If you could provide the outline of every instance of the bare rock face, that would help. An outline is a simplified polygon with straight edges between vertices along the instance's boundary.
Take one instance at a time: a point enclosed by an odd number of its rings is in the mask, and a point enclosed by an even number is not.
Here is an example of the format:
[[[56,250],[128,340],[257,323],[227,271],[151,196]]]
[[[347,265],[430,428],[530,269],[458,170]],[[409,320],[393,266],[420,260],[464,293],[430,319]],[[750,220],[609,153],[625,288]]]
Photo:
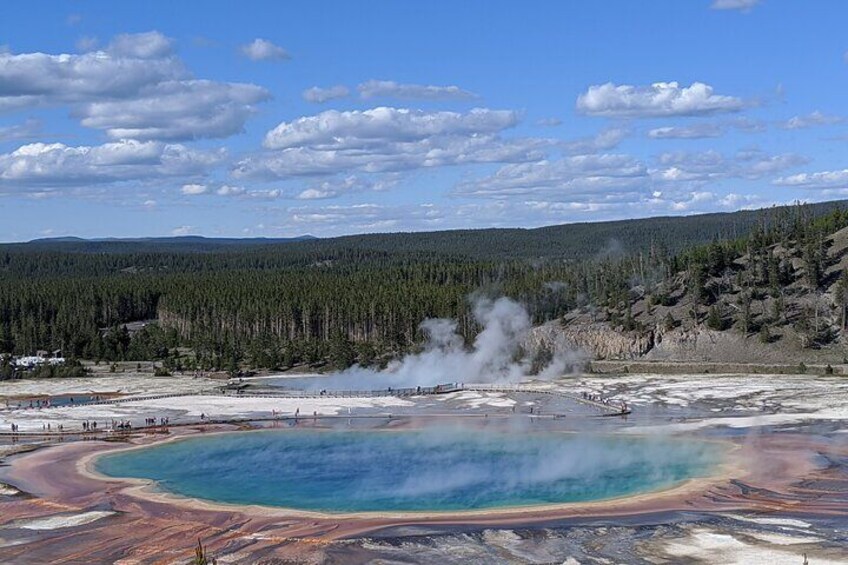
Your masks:
[[[557,320],[531,329],[526,340],[526,349],[533,350],[546,348],[555,353],[567,351],[584,351],[587,357],[595,359],[637,359],[648,353],[654,346],[654,331],[629,332],[619,331],[602,322],[588,324],[580,323],[564,326]]]

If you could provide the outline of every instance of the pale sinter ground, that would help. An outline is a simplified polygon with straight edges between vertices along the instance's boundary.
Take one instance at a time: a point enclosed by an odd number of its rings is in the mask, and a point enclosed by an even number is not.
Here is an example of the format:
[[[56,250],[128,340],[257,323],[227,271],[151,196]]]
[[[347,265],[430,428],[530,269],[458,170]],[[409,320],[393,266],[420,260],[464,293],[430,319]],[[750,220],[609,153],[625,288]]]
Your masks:
[[[803,426],[829,422],[834,428],[834,437],[845,437],[848,443],[848,378],[774,375],[739,376],[703,375],[644,375],[604,376],[584,375],[532,383],[540,389],[560,388],[571,393],[591,392],[630,403],[635,409],[633,421],[617,431],[632,433],[677,433],[723,427],[754,431],[763,426]],[[299,409],[303,416],[367,413],[412,413],[423,407],[430,410],[506,412],[543,403],[540,395],[538,400],[512,394],[464,391],[446,395],[408,399],[390,398],[245,398],[202,396],[185,396],[124,402],[113,405],[59,407],[39,410],[0,410],[0,426],[6,431],[13,420],[24,431],[40,431],[46,421],[77,427],[85,420],[140,419],[167,414],[173,423],[197,420],[201,413],[212,419],[266,417],[273,412],[290,414]],[[725,514],[723,523],[683,526],[673,539],[653,541],[648,552],[658,557],[650,562],[716,562],[745,564],[760,563],[802,563],[800,555],[807,553],[811,564],[843,563],[828,546],[821,547],[822,533],[805,520]],[[18,381],[0,384],[0,398],[67,394],[118,393],[132,396],[183,393],[188,395],[220,386],[223,381],[203,378],[134,376],[127,374],[71,380]],[[546,552],[555,552],[557,536],[553,533],[542,543],[532,544],[509,530],[488,530],[476,537],[464,537],[464,548],[472,562],[484,546],[496,546],[517,562],[538,562]],[[17,524],[16,528],[65,528],[101,518],[97,515],[80,514],[27,524]],[[416,551],[432,552],[444,560],[446,552],[456,557],[458,538],[448,536],[432,542],[426,550],[415,544]],[[378,542],[363,542],[363,548],[370,543],[384,554],[392,554],[392,549]],[[571,563],[593,562],[570,556]],[[651,417],[652,412],[664,412],[664,417]]]

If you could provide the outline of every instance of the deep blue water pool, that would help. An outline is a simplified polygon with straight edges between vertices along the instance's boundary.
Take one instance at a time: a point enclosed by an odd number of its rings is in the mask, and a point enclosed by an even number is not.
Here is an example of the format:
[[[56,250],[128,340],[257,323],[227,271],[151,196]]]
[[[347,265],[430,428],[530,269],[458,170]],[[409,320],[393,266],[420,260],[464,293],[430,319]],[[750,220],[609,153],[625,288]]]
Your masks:
[[[723,450],[715,444],[690,440],[548,433],[500,433],[458,428],[415,431],[315,431],[303,430],[242,432],[194,438],[108,455],[97,460],[96,469],[109,476],[154,479],[164,491],[226,503],[255,504],[331,512],[374,511],[447,511],[584,501],[621,496],[668,486],[688,478],[705,475],[722,459]]]

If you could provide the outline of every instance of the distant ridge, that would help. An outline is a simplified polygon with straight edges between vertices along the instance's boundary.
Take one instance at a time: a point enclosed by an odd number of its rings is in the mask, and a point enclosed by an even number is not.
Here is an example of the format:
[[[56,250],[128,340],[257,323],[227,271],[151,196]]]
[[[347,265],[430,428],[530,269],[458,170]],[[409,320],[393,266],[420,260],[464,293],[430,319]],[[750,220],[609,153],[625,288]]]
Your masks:
[[[319,239],[314,236],[306,234],[301,236],[286,238],[269,238],[265,237],[243,238],[223,238],[199,236],[195,235],[177,236],[122,238],[115,237],[99,238],[83,238],[74,236],[37,238],[23,243],[27,244],[54,243],[78,243],[85,242],[100,243],[104,242],[115,243],[160,243],[169,244],[192,243],[227,244],[246,244],[255,243],[259,244],[280,243]]]
[[[313,262],[344,255],[352,258],[376,254],[386,257],[406,254],[410,256],[438,254],[447,257],[480,260],[547,259],[570,261],[660,250],[674,254],[690,247],[717,240],[731,240],[747,236],[755,226],[773,221],[782,214],[787,215],[794,205],[748,210],[681,216],[666,216],[608,221],[573,223],[532,228],[490,228],[416,232],[372,233],[323,238],[307,235],[290,238],[211,238],[200,236],[83,239],[76,237],[51,238],[0,245],[0,252],[42,252],[116,254],[139,253],[240,253],[244,251],[285,254],[297,262]],[[802,206],[810,218],[825,215],[838,208],[848,208],[848,200],[806,204]]]

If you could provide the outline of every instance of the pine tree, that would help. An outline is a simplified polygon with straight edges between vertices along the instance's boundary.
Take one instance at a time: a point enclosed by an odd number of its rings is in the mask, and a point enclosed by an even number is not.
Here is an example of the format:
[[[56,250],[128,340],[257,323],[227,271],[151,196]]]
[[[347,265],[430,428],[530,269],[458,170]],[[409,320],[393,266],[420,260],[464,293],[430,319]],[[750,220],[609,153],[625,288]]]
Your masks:
[[[713,330],[719,331],[724,329],[724,321],[718,308],[715,304],[710,307],[706,323],[709,328]]]

